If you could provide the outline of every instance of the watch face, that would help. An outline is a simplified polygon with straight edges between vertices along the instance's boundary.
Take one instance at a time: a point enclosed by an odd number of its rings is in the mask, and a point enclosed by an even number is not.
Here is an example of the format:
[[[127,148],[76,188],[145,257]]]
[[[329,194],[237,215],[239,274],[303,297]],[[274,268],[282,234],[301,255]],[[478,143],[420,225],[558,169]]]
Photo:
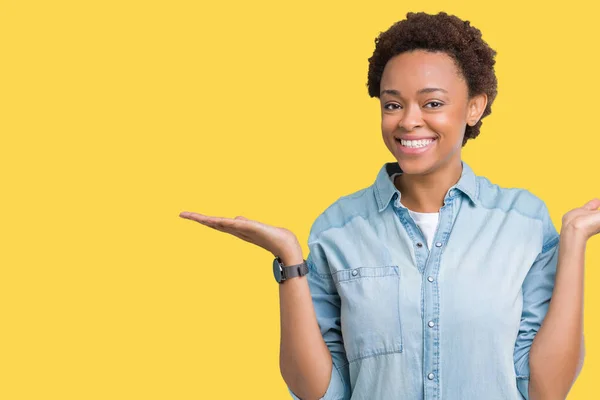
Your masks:
[[[281,282],[282,280],[282,270],[280,265],[277,259],[276,258],[273,262],[273,273],[275,278],[277,282]]]

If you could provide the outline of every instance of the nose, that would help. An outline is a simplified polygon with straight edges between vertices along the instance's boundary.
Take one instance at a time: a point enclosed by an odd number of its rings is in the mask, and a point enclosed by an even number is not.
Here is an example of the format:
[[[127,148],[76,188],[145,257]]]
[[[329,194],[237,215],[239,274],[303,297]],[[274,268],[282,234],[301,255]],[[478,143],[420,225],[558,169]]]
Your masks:
[[[399,127],[400,127],[407,131],[411,131],[418,127],[421,127],[423,124],[423,122],[421,110],[418,104],[412,104],[414,105],[407,106],[404,111],[402,117],[399,121]]]

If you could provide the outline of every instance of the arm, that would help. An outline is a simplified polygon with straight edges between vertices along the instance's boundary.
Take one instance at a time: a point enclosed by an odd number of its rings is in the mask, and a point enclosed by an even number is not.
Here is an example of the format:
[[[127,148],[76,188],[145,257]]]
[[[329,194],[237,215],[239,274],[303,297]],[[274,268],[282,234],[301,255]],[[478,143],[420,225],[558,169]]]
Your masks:
[[[572,211],[563,217],[563,232],[572,232],[564,236],[572,239],[561,239],[560,268],[557,268],[558,252],[558,236],[545,209],[543,248],[523,282],[523,314],[515,348],[515,367],[517,375],[517,386],[524,398],[529,399],[528,380],[530,363],[532,367],[532,399],[552,399],[557,397],[567,371],[556,385],[545,376],[543,368],[548,368],[552,375],[563,359],[556,356],[563,343],[559,340],[553,325],[562,328],[561,312],[568,323],[569,314],[564,316],[566,310],[580,316],[581,308],[569,301],[569,289],[577,288],[578,277],[582,278],[583,262],[586,239],[600,232],[600,199],[595,199],[581,208]],[[340,317],[340,300],[321,247],[314,241],[307,261],[310,271],[306,277],[295,278],[281,285],[280,290],[281,318],[281,343],[280,366],[282,375],[295,399],[299,399],[293,391],[302,395],[304,399],[339,400],[349,399],[351,394],[348,364],[342,339]],[[183,212],[179,216],[197,221],[212,228],[227,232],[268,250],[273,254],[281,254],[282,260],[287,265],[299,263],[302,259],[301,250],[295,250],[295,246],[287,247],[288,242],[298,244],[295,236],[285,229],[271,226],[239,216],[233,219],[206,216],[197,213]],[[543,331],[549,331],[536,339],[530,362],[530,349],[546,313],[554,285],[556,269],[563,271],[557,278],[556,291],[550,315]],[[569,276],[569,267],[581,273],[574,279]],[[282,248],[294,248],[291,252],[281,251]],[[582,281],[579,294],[582,300]],[[554,305],[564,303],[566,307]],[[543,365],[546,361],[553,366]]]
[[[585,351],[583,336],[583,299],[585,251],[587,240],[600,232],[600,199],[596,198],[590,201],[583,206],[572,210],[563,216],[560,237],[556,231],[544,204],[542,211],[543,231],[543,245],[542,250],[534,262],[523,283],[523,314],[515,348],[515,364],[518,388],[524,399],[539,400],[564,399],[582,368]]]
[[[545,399],[565,399],[582,366],[584,352],[583,329],[583,292],[584,280],[585,238],[568,226],[561,233],[558,250],[555,284],[546,317],[533,342],[530,352],[530,376],[529,395],[531,400]]]
[[[350,393],[347,363],[340,328],[340,300],[331,276],[327,273],[324,257],[320,256],[319,248],[315,244],[307,258],[310,273],[304,277],[294,278],[281,284],[279,289],[280,297],[281,326],[280,367],[282,376],[287,385],[291,395],[295,399],[310,400],[314,399],[333,400],[349,399]],[[281,256],[284,265],[290,265],[302,262],[302,254],[290,254]]]
[[[299,399],[295,393],[301,395],[303,400],[345,400],[350,398],[349,371],[341,333],[340,310],[340,300],[322,249],[317,241],[313,240],[311,245],[312,229],[309,238],[310,253],[306,260],[309,268],[309,275],[284,281],[279,288],[280,297],[281,327],[280,370],[293,398]],[[284,265],[298,264],[302,262],[302,251],[295,235],[287,229],[273,226],[239,216],[233,219],[209,216],[197,213],[184,211],[180,213],[180,217],[196,221],[211,228],[226,232],[280,256]]]
[[[545,205],[541,208],[542,220],[542,249],[533,263],[522,285],[523,301],[523,309],[520,328],[515,345],[514,358],[518,389],[524,399],[529,400],[564,399],[582,367],[584,348],[582,331],[583,315],[583,259],[585,247],[580,239],[585,235],[574,235],[569,218],[564,217],[560,237],[553,224]]]

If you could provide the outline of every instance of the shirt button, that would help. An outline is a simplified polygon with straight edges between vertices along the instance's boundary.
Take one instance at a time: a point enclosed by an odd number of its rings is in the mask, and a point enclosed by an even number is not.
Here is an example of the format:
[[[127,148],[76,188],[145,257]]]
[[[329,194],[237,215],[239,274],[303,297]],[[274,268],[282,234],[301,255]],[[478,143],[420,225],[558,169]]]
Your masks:
[[[428,325],[430,328],[434,327],[434,325],[435,325],[433,321],[430,321],[429,320]]]
[[[435,279],[431,276],[430,276],[426,279],[430,282],[433,282],[434,280]]]
[[[353,276],[357,276],[358,274],[358,270],[353,270],[352,273]]]
[[[433,373],[429,373],[427,377],[428,377],[429,380],[433,380],[434,379],[434,375]]]
[[[423,247],[423,244],[420,242],[419,242],[415,245],[418,245],[416,246],[420,248]]]
[[[442,245],[442,243],[440,242],[438,242],[434,245],[437,247],[441,247]]]

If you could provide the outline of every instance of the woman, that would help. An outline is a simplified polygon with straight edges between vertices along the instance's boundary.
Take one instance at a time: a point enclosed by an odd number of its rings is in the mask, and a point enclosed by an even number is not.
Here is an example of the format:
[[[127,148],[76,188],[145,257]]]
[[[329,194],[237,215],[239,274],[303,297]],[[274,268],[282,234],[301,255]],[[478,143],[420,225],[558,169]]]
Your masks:
[[[544,202],[524,189],[503,188],[478,175],[460,158],[463,145],[478,136],[482,118],[490,114],[497,86],[494,70],[495,52],[482,39],[480,31],[466,22],[442,12],[436,15],[411,13],[377,37],[374,55],[369,59],[368,88],[370,96],[380,98],[383,140],[396,161],[384,164],[371,186],[337,200],[316,219],[309,234],[309,254],[304,262],[301,248],[293,232],[239,216],[234,219],[211,217],[185,211],[179,215],[258,245],[277,256],[273,269],[280,286],[281,334],[280,369],[294,399],[564,399],[580,369],[583,358],[582,319],[584,254],[587,240],[600,231],[600,200],[595,199],[563,216],[560,236],[554,227]]]

